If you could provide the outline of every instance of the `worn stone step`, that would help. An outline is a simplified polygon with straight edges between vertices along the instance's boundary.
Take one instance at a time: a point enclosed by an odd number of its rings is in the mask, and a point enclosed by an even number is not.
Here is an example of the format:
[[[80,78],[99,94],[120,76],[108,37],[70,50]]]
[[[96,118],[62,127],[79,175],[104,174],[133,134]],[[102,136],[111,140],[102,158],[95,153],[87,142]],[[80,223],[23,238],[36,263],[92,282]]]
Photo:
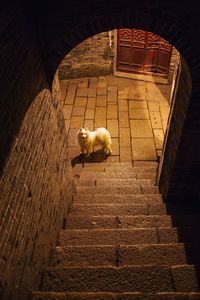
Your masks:
[[[171,292],[149,293],[132,292],[124,293],[102,292],[45,292],[42,291],[38,292],[34,292],[32,293],[33,297],[32,300],[88,300],[199,300],[200,298],[200,293],[196,292],[185,293],[177,292]]]
[[[77,186],[76,189],[76,194],[142,194],[150,194],[148,193],[155,194],[159,194],[159,190],[157,186],[147,187],[149,186],[141,186],[136,184],[132,184],[131,186],[108,186],[103,187],[101,186]]]
[[[168,292],[175,292],[172,278],[173,276],[172,268],[165,266],[136,266],[134,267],[125,267],[121,268],[115,267],[89,267],[79,268],[57,267],[47,269],[44,275],[41,290],[60,291],[69,291],[86,292],[90,291],[108,292],[159,292],[163,291]],[[179,274],[178,269],[175,275],[177,279]],[[192,287],[187,291],[193,291]],[[194,270],[192,274],[194,276]]]
[[[190,243],[194,243],[198,241],[198,238],[197,238],[200,234],[200,228],[196,227],[175,227],[173,228],[157,228],[157,232],[158,238],[159,243]]]
[[[170,227],[200,227],[200,215],[174,215],[172,219],[170,215],[135,215],[137,216],[129,215],[121,215],[119,210],[118,215],[99,215],[79,214],[71,213],[68,218],[67,228],[76,229],[95,229],[124,228],[137,228]]]
[[[131,229],[95,229],[91,230],[85,229],[65,229],[60,232],[60,245],[65,246],[70,246],[91,245],[112,245],[119,244],[123,245],[146,244],[153,244],[158,243],[157,233],[156,232],[156,228],[137,228]]]
[[[136,166],[125,166],[127,167],[121,166],[108,166],[104,165],[96,166],[92,165],[87,167],[85,167],[81,169],[81,172],[85,172],[83,173],[90,172],[98,172],[113,173],[122,172],[129,173],[127,172],[134,173],[156,173],[157,171],[157,166],[152,166],[154,167],[148,166],[150,167]]]
[[[125,205],[134,204],[141,204],[146,203],[150,204],[159,205],[163,203],[161,194],[130,194],[132,193],[124,194],[117,194],[111,193],[113,194],[83,194],[79,193],[74,195],[74,203],[79,204],[77,203],[96,204],[105,204],[103,203],[110,204],[127,204]]]
[[[61,231],[60,236],[60,245],[67,246],[92,245],[114,245],[118,244],[123,245],[147,244],[166,243],[197,243],[197,238],[200,234],[200,229],[195,227],[187,227],[175,228],[167,227],[168,228],[161,227],[158,228],[140,228],[118,229],[66,229]]]
[[[138,167],[158,167],[158,163],[155,161],[151,161],[147,160],[149,161],[133,161],[133,166]]]
[[[97,167],[101,166],[114,167],[135,167],[157,167],[158,165],[159,164],[155,161],[134,161],[132,162],[101,162],[83,163],[82,165],[87,168],[88,167],[94,166]]]
[[[77,204],[73,204],[71,208],[70,209],[70,213],[69,218],[71,214],[76,215],[80,214],[97,215],[114,215],[119,213],[120,211],[120,214],[141,215],[148,215],[150,210],[148,205],[147,203],[139,204],[105,204],[107,203],[101,204],[94,204],[81,203]]]
[[[101,163],[95,162],[91,162],[93,163],[83,163],[83,168],[98,167],[102,168],[103,167],[134,167],[132,166],[136,165],[131,162],[99,162]],[[142,166],[155,167],[156,165],[157,164],[153,164],[153,165],[150,163],[146,165],[145,164]]]
[[[158,204],[148,203],[138,203],[134,204],[126,201],[126,202],[122,204],[116,203],[108,203],[110,204],[104,203],[100,204],[82,203],[76,203],[76,202],[72,205],[70,209],[70,213],[77,214],[101,215],[115,215],[120,213],[121,215],[125,214],[136,215],[164,215],[168,214],[172,216],[175,215],[181,215],[200,214],[200,207],[198,206],[194,207],[189,205],[175,204],[176,203],[166,204],[162,203]]]
[[[133,186],[137,185],[142,186],[154,186],[155,184],[152,180],[146,179],[113,179],[109,178],[103,179],[95,179],[89,178],[91,179],[83,179],[79,180],[79,185],[82,186],[100,186],[105,187],[124,186]]]
[[[88,172],[82,171],[80,174],[80,179],[89,180],[108,179],[112,178],[119,179],[148,179],[153,181],[153,183],[156,179],[156,174],[154,173],[137,173],[124,171],[120,172],[109,172],[111,173],[100,172],[94,173],[96,172]]]
[[[179,243],[177,244],[161,244],[139,245],[130,245],[124,246],[116,245],[109,246],[105,245],[95,246],[97,245],[89,246],[62,246],[56,247],[51,264],[54,266],[80,267],[87,266],[118,266],[118,267],[138,265],[170,265],[196,264],[200,264],[200,244],[187,244]]]

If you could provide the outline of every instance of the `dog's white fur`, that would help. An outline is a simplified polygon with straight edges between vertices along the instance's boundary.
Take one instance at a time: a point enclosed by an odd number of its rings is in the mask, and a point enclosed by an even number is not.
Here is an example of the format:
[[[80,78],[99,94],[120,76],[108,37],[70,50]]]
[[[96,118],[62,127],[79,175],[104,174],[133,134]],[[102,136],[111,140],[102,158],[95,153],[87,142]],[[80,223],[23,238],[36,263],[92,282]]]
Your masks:
[[[84,154],[84,149],[86,152],[86,156],[89,156],[92,151],[94,151],[94,147],[98,145],[102,145],[103,147],[103,149],[106,155],[108,155],[112,153],[111,146],[111,136],[108,130],[104,128],[98,128],[93,131],[88,130],[86,127],[81,127],[79,131],[77,133],[78,141],[81,148],[81,154]]]

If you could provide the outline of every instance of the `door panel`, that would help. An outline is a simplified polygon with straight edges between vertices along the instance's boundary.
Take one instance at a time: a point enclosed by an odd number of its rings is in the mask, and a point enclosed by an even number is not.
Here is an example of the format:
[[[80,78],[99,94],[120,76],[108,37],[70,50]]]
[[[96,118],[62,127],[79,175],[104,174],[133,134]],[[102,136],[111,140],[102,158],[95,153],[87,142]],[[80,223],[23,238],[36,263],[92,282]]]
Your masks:
[[[162,38],[150,32],[146,32],[141,30],[129,29],[119,29],[118,32],[117,60],[117,70],[121,71],[130,72],[143,72],[141,73],[150,72],[159,73],[167,76],[169,71],[170,62],[172,50],[172,46],[166,41]]]

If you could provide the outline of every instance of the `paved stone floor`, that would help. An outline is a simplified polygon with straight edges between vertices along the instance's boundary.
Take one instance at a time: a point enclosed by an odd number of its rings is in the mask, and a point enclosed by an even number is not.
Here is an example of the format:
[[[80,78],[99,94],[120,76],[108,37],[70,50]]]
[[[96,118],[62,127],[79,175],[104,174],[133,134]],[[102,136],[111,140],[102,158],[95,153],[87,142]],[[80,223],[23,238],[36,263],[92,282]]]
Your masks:
[[[68,132],[68,143],[70,156],[72,160],[78,159],[80,151],[77,141],[76,134],[78,130],[81,126],[85,126],[92,130],[97,127],[105,127],[110,131],[112,138],[112,143],[113,155],[108,157],[107,161],[118,161],[147,160],[156,160],[161,155],[163,143],[170,107],[168,103],[170,92],[170,86],[131,79],[116,77],[110,75],[106,76],[73,79],[61,81],[61,102],[62,100],[66,128]],[[106,160],[101,150],[95,147],[95,152],[85,161],[99,161]]]

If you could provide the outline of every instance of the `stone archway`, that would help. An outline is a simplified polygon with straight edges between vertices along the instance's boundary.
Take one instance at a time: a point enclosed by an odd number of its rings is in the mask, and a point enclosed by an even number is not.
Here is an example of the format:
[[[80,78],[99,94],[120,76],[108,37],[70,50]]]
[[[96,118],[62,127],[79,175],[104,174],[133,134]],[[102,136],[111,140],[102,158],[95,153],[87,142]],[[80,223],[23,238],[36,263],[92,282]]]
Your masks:
[[[100,32],[122,27],[133,27],[152,32],[159,35],[167,40],[177,48],[187,63],[191,77],[192,82],[195,81],[195,74],[193,74],[193,70],[194,66],[192,62],[196,56],[190,45],[187,31],[181,21],[177,23],[177,20],[161,11],[156,10],[146,11],[138,8],[134,11],[133,8],[127,13],[122,12],[117,14],[113,12],[111,17],[105,13],[103,17],[89,19],[87,22],[81,24],[69,32],[67,30],[54,43],[51,50],[47,51],[47,61],[54,61],[54,64],[47,65],[47,69],[50,82],[54,72],[67,52],[73,48],[74,46],[90,36]],[[194,188],[196,180],[194,182],[191,176],[188,176],[192,171],[189,160],[187,165],[184,157],[185,153],[180,154],[184,163],[184,167],[177,162],[176,155],[173,155],[174,158],[169,171],[163,171],[161,175],[165,173],[165,178],[160,180],[160,188],[167,190],[174,185],[174,179],[177,183],[177,179],[171,175],[175,172],[182,174],[181,178],[182,184],[178,178],[180,189],[176,188],[176,197],[187,197],[185,189],[182,187],[187,185],[187,189],[190,190],[189,186]],[[188,136],[188,129],[184,132],[186,124],[185,123],[185,116],[191,119],[194,112],[191,105],[189,110],[187,110],[188,102],[193,103],[193,95],[197,94],[199,89],[197,86],[193,86],[193,92],[189,100],[189,94],[184,106],[184,112],[181,118],[176,119],[172,118],[172,120],[170,132],[177,126],[173,122],[180,124],[182,135],[176,131],[176,138],[173,138],[173,142],[167,144],[171,144],[172,149],[168,149],[167,153],[175,152],[174,153],[180,152],[179,145],[187,143],[190,133]],[[194,152],[190,154],[187,153],[187,157],[195,157]],[[187,78],[187,73],[183,69],[182,76]],[[173,135],[173,133],[169,132],[168,137],[170,140]],[[66,25],[63,21],[63,29]],[[195,151],[194,146],[190,150]],[[167,165],[163,164],[163,170]],[[50,39],[47,44],[51,45]],[[197,197],[196,191],[193,196]],[[149,20],[146,24],[144,20]],[[172,113],[176,113],[174,109]],[[177,115],[181,116],[181,112]],[[190,184],[187,180],[190,179]],[[157,15],[159,12],[159,18]]]

